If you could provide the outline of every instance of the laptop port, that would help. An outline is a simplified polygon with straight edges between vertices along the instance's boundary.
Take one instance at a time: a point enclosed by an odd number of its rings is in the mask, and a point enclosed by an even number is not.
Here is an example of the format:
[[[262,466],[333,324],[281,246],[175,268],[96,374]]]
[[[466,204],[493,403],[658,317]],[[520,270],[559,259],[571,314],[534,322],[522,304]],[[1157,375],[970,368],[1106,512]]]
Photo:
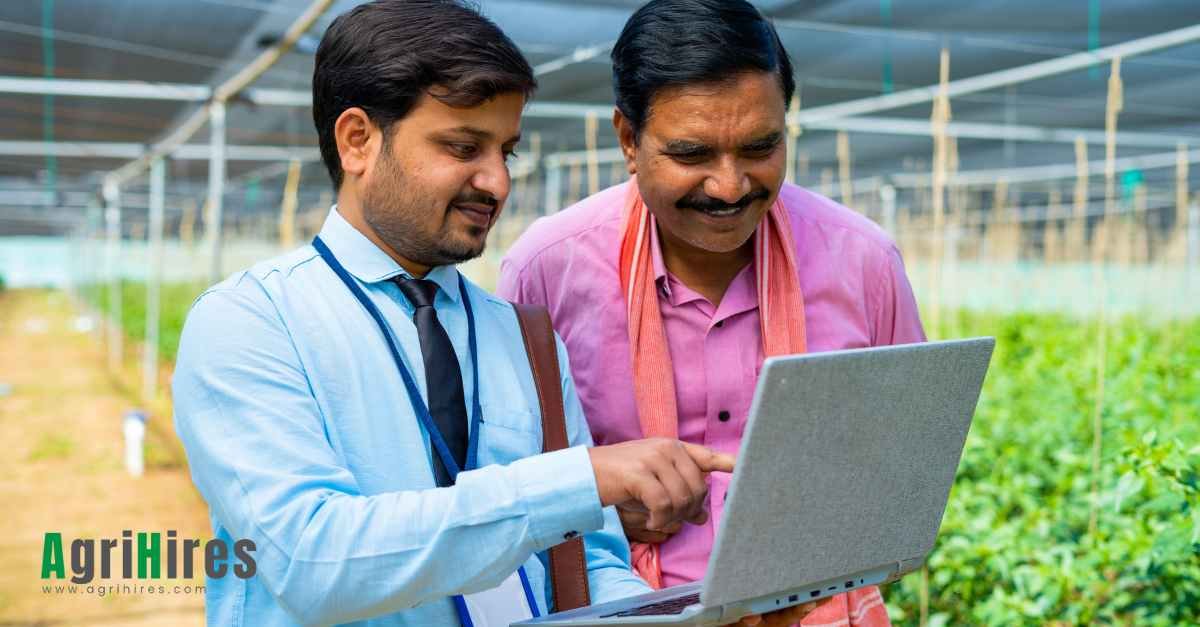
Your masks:
[[[845,588],[847,589],[851,588],[854,584],[854,582],[852,581],[849,581],[845,582]]]
[[[819,596],[820,594],[820,590],[814,590],[810,592],[810,596],[814,598]]]
[[[788,598],[788,602],[793,603],[797,602],[799,599],[799,595],[790,595]]]

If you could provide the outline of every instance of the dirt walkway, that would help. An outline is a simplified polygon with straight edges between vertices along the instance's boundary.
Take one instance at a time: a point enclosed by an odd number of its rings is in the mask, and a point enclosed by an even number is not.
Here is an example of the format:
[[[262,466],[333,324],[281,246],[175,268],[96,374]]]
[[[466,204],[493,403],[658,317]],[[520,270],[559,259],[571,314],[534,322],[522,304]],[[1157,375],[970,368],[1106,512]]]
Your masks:
[[[110,580],[95,579],[91,585],[164,585],[167,593],[87,594],[80,585],[78,594],[43,592],[43,584],[69,584],[69,581],[40,579],[44,533],[61,532],[70,577],[70,542],[74,539],[120,538],[123,530],[161,532],[164,542],[167,530],[176,530],[180,538],[210,538],[206,507],[192,486],[185,467],[171,463],[152,465],[141,479],[131,479],[123,469],[122,414],[132,406],[104,372],[102,349],[91,335],[77,328],[76,312],[62,293],[11,291],[0,294],[0,482],[0,531],[0,625],[203,625],[203,593],[174,592],[175,586],[202,587],[203,578],[169,580],[164,576],[163,580],[121,580],[118,560]],[[151,420],[169,424],[169,416],[153,416]]]

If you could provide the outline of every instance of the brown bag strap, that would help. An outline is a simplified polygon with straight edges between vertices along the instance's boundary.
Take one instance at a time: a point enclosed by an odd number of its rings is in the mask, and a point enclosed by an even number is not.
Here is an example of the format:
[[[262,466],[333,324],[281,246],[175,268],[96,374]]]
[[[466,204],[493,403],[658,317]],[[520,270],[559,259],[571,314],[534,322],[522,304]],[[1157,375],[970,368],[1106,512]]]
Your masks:
[[[543,453],[567,448],[569,444],[565,420],[560,370],[554,333],[548,311],[542,306],[514,303],[538,395],[542,418],[543,440]],[[550,570],[555,611],[559,612],[589,606],[590,598],[583,541],[579,536],[571,540],[552,547],[549,552]]]

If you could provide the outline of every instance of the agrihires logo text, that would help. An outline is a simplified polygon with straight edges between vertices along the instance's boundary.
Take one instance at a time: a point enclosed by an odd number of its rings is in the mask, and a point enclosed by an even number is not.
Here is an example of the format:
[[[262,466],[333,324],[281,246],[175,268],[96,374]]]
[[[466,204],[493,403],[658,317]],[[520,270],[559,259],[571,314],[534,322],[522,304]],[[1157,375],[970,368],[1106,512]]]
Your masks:
[[[201,540],[190,538],[179,539],[175,530],[168,530],[164,536],[158,532],[139,532],[135,534],[129,530],[124,530],[120,539],[75,539],[70,542],[69,553],[65,550],[62,534],[58,532],[46,532],[44,537],[41,579],[66,579],[69,565],[71,583],[84,584],[92,582],[99,573],[99,579],[133,579],[135,570],[137,579],[160,579],[164,576],[169,579],[192,579],[198,561],[202,561],[205,574],[209,579],[221,578],[230,574],[243,579],[253,577],[258,569],[252,554],[257,547],[250,539],[239,539],[230,546],[223,539],[211,539],[201,548]],[[119,567],[119,575],[114,575],[114,566]]]

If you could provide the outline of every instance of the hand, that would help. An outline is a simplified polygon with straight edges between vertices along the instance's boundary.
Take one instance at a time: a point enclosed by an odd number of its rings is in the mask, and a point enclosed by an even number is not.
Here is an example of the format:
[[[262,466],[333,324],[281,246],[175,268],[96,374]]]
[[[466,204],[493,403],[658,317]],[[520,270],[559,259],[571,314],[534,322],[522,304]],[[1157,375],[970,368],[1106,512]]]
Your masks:
[[[798,624],[808,615],[830,599],[828,598],[815,602],[811,602],[760,615],[750,615],[742,618],[737,624],[744,627],[788,627]]]
[[[653,438],[591,448],[589,453],[602,506],[616,505],[628,510],[647,512],[648,516],[645,526],[648,531],[662,532],[674,523],[682,521],[703,525],[708,515],[704,508],[707,492],[706,473],[714,471],[733,472],[734,456],[713,451],[705,447],[667,438]]]
[[[682,523],[677,521],[666,526],[660,531],[652,531],[646,528],[649,516],[646,511],[619,507],[617,509],[622,525],[625,534],[629,540],[636,542],[656,544],[664,542],[672,535],[679,532],[682,528]]]

